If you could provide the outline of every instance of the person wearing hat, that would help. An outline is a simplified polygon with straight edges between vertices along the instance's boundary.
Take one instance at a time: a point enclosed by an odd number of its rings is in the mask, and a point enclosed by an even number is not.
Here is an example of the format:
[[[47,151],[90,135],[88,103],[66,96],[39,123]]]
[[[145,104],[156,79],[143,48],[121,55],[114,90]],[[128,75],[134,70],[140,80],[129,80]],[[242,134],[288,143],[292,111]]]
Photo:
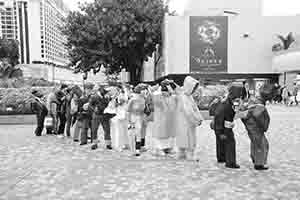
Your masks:
[[[35,130],[35,135],[37,136],[41,136],[44,128],[44,121],[47,114],[48,113],[47,108],[44,101],[42,100],[43,96],[39,91],[35,90],[34,90],[31,92],[34,98],[34,100],[31,104],[31,108],[32,112],[36,114],[37,120],[37,126]]]
[[[219,143],[221,144],[217,144],[218,162],[221,163],[225,163],[226,168],[231,168],[236,169],[241,167],[236,163],[236,144],[233,131],[234,125],[234,118],[241,99],[243,94],[242,90],[243,90],[242,86],[238,85],[231,85],[228,89],[228,93],[226,99],[221,102],[216,108],[214,114],[214,119],[213,128],[217,137],[220,138]]]
[[[93,144],[91,147],[92,150],[96,150],[98,147],[98,142],[99,144],[98,137],[98,130],[100,125],[100,123],[104,131],[104,137],[105,141],[106,149],[111,150],[112,150],[111,141],[111,134],[110,119],[115,115],[108,113],[104,113],[105,109],[109,106],[110,98],[108,98],[107,93],[108,91],[103,87],[105,86],[100,86],[96,94],[91,97],[91,99],[90,104],[94,111],[93,110],[92,119],[92,126],[91,131]]]
[[[250,156],[254,165],[254,169],[259,170],[268,170],[267,164],[267,160],[269,148],[269,144],[267,139],[265,135],[269,127],[270,121],[270,117],[266,108],[266,102],[272,100],[274,96],[274,87],[269,84],[264,84],[259,90],[259,96],[251,100],[250,101],[247,108],[247,114],[245,118],[242,118],[242,122],[243,122],[245,126],[249,136],[251,144],[250,149]]]
[[[127,110],[129,123],[128,129],[130,130],[128,131],[129,137],[129,143],[131,150],[135,156],[140,156],[140,152],[142,143],[142,128],[144,117],[145,103],[145,93],[147,89],[146,85],[140,84],[134,88],[134,93],[132,97],[129,101]]]

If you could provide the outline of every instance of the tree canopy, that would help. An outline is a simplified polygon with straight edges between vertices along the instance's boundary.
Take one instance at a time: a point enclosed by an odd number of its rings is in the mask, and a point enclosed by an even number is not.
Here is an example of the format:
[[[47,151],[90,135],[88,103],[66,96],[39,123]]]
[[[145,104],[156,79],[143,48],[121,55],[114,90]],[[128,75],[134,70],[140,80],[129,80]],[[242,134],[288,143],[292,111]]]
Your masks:
[[[96,0],[92,3],[86,3],[81,5],[80,11],[71,12],[67,19],[67,22],[64,31],[67,37],[67,44],[72,65],[75,66],[75,72],[86,72],[91,70],[95,73],[99,72],[102,64],[108,73],[113,73],[118,72],[123,68],[130,72],[131,81],[138,81],[141,76],[141,70],[143,62],[147,60],[153,53],[156,49],[157,45],[162,43],[162,26],[165,13],[169,11],[162,0]]]
[[[0,60],[6,59],[12,66],[14,66],[18,64],[19,56],[18,42],[14,40],[9,40],[4,38],[0,38]]]

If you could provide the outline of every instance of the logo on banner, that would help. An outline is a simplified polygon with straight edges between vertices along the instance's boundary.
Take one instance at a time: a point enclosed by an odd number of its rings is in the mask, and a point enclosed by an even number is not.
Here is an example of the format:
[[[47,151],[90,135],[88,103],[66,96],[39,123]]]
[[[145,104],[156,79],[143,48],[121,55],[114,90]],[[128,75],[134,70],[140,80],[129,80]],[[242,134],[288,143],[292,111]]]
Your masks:
[[[190,67],[192,72],[223,72],[227,70],[227,17],[191,17],[191,30],[190,53]]]

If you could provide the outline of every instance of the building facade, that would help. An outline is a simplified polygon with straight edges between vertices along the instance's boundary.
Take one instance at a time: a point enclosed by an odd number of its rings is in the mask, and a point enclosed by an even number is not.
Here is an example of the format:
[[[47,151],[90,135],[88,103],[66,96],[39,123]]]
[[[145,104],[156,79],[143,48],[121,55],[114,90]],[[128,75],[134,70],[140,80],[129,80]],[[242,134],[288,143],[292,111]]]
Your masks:
[[[283,72],[275,69],[273,58],[277,55],[272,50],[273,45],[281,42],[276,35],[286,35],[290,32],[296,35],[300,33],[300,16],[271,16],[267,17],[262,15],[262,0],[243,1],[239,0],[225,0],[227,1],[213,0],[208,1],[202,0],[185,0],[185,8],[181,15],[177,16],[166,16],[164,27],[164,56],[164,62],[163,69],[156,70],[155,79],[166,77],[174,78],[182,76],[191,75],[204,80],[211,81],[227,82],[232,81],[248,81],[254,89],[257,83],[265,81],[277,82],[281,77]],[[223,52],[226,59],[226,66],[222,66],[221,70],[204,70],[209,68],[210,61],[219,63],[219,59],[214,59],[208,60],[208,66],[191,66],[191,56],[195,50],[191,47],[198,40],[192,35],[193,27],[192,18],[197,18],[201,19],[201,17],[211,17],[215,22],[218,16],[227,18],[228,22],[225,28],[227,41],[222,48],[227,50]],[[207,62],[199,59],[199,63]],[[203,28],[199,33],[203,35]]]
[[[4,37],[8,39],[14,39],[19,42],[20,62],[22,64],[33,64],[38,63],[53,64],[57,66],[64,66],[68,65],[67,50],[64,45],[66,39],[61,30],[69,11],[65,5],[64,5],[62,0],[4,0],[0,1],[1,15],[1,27],[0,31],[1,37]]]

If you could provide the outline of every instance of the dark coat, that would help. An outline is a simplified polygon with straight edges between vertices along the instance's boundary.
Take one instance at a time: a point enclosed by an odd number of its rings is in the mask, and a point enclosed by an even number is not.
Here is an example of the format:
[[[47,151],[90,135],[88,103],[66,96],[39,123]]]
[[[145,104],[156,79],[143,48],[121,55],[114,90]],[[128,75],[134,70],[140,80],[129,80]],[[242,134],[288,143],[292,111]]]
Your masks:
[[[214,129],[216,132],[216,134],[225,134],[226,136],[227,129],[224,125],[225,121],[233,122],[234,120],[235,112],[233,109],[233,104],[230,99],[227,99],[218,104],[215,110],[214,123]],[[232,131],[231,128],[230,131]]]
[[[242,120],[247,130],[251,143],[251,157],[254,164],[255,165],[265,165],[267,164],[267,160],[269,148],[269,144],[267,138],[266,138],[264,133],[268,130],[270,122],[270,118],[267,110],[265,106],[265,102],[262,98],[257,98],[253,101],[249,102],[248,111],[246,118]]]
[[[36,97],[33,102],[31,104],[31,108],[32,112],[36,114],[37,115],[41,116],[42,115],[46,116],[48,111],[46,106],[44,102],[41,101],[43,100],[38,100]]]
[[[242,120],[245,125],[247,130],[250,132],[263,133],[267,131],[269,127],[270,122],[270,118],[267,110],[265,106],[265,101],[259,98],[257,98],[252,101],[249,102],[248,109],[248,113],[246,118]]]

